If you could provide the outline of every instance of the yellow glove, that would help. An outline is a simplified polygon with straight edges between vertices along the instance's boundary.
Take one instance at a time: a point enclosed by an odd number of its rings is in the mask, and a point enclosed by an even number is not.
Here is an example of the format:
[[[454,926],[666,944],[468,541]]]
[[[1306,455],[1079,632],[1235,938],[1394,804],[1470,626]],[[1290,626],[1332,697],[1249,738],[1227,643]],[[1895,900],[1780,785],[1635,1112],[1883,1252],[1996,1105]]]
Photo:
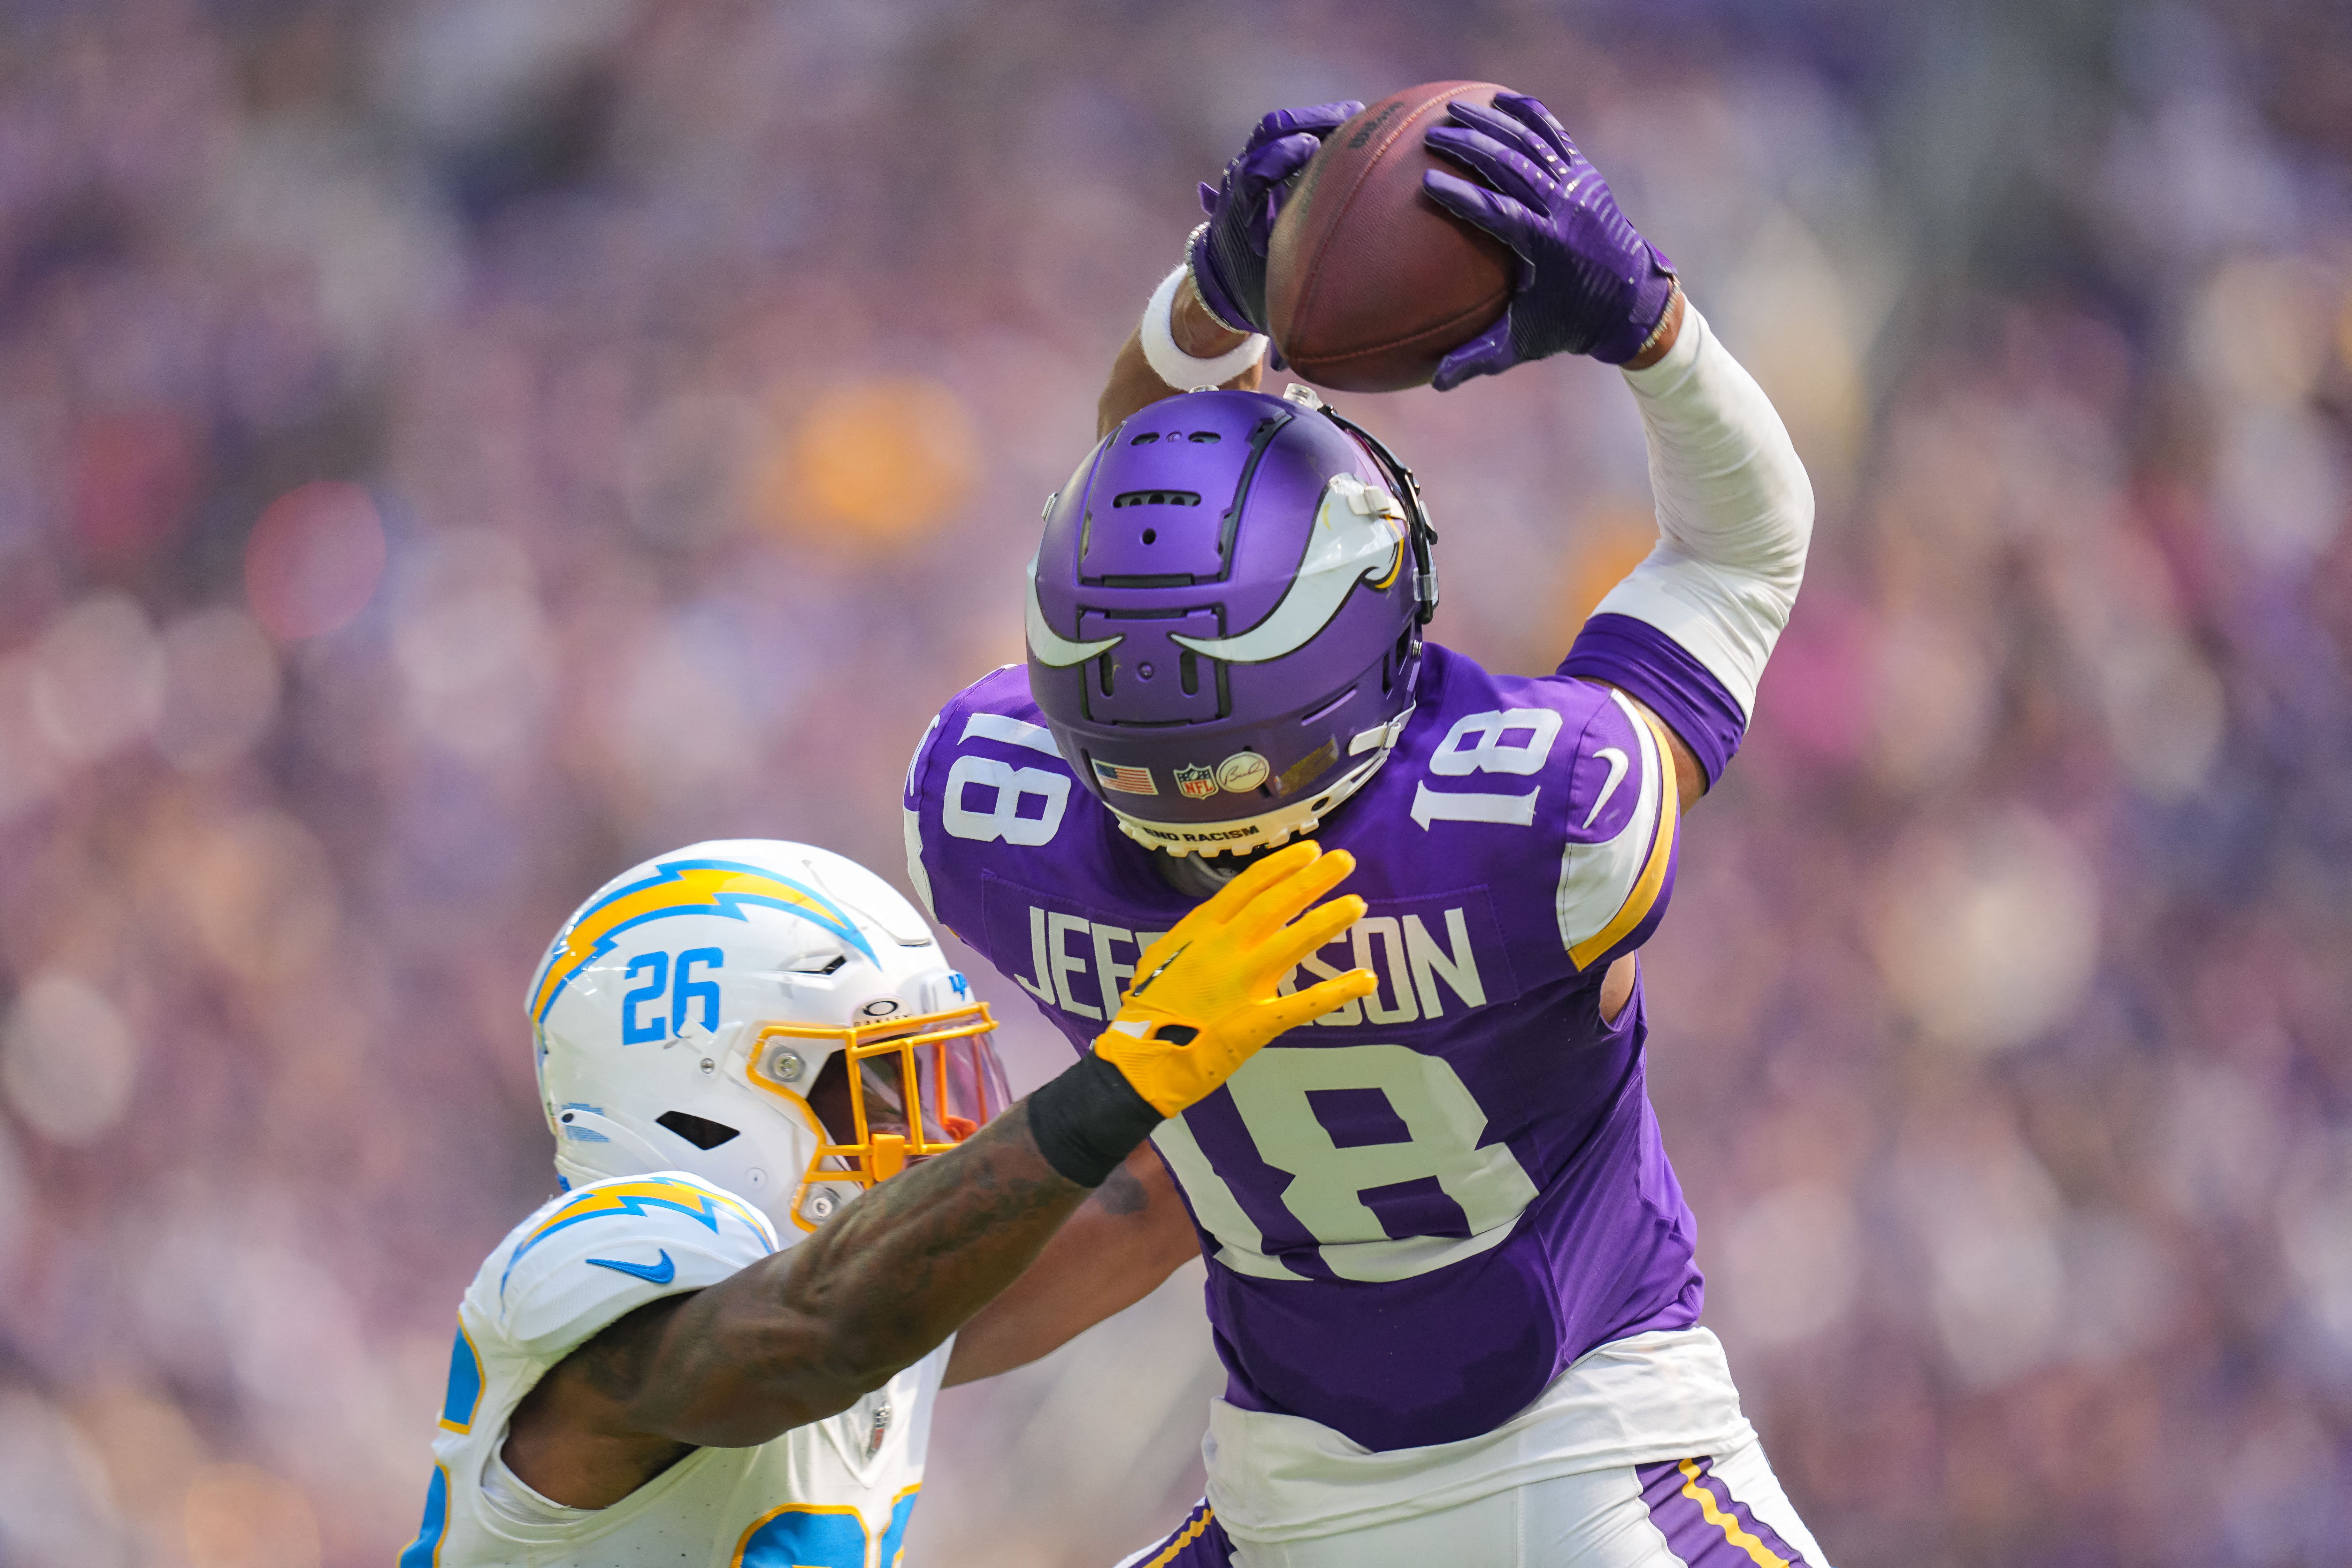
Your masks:
[[[1352,894],[1308,909],[1354,869],[1354,858],[1345,851],[1324,852],[1309,840],[1267,855],[1182,919],[1139,958],[1132,984],[1110,1027],[1094,1041],[1094,1053],[1115,1066],[1141,1097],[1164,1116],[1173,1117],[1217,1088],[1273,1037],[1375,991],[1376,975],[1360,968],[1288,996],[1276,995],[1276,985],[1298,963],[1362,918],[1367,906]]]

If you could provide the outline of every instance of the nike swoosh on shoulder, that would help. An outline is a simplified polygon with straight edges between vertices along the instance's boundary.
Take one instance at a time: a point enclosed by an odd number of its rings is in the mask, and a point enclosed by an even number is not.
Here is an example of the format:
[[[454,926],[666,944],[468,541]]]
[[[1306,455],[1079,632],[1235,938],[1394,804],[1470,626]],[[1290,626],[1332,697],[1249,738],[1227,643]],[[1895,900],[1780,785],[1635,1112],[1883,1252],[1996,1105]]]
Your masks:
[[[605,1268],[636,1277],[658,1286],[665,1286],[673,1281],[676,1275],[675,1263],[666,1250],[662,1249],[658,1264],[645,1264],[621,1260],[589,1258],[585,1260],[590,1265]]]
[[[1597,748],[1593,754],[1606,761],[1610,769],[1603,787],[1580,827],[1590,828],[1618,787],[1629,767],[1629,759],[1624,752],[1615,747]]]

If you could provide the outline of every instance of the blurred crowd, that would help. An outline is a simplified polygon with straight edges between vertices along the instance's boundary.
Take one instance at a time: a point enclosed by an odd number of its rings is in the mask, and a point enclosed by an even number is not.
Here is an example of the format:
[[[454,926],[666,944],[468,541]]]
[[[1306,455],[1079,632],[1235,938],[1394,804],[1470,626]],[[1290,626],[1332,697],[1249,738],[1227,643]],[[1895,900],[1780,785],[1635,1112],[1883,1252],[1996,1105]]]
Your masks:
[[[953,689],[1020,654],[1018,589],[1041,501],[1088,447],[1102,371],[1194,218],[1192,196],[1263,110],[1449,77],[1499,79],[1551,103],[1786,416],[1822,501],[1810,578],[1740,758],[1687,828],[1675,912],[1647,956],[1654,1098],[1699,1223],[1709,1310],[1788,1489],[1841,1564],[2287,1565],[2342,1563],[2352,1505],[2352,22],[2327,3],[1797,5],[1012,0],[17,0],[0,26],[0,1565],[326,1568],[386,1562],[416,1528],[455,1300],[485,1251],[552,1186],[521,997],[542,944],[586,892],[635,859],[708,836],[808,838],[905,879],[894,792],[928,717]],[[1640,428],[1614,373],[1582,362],[1345,405],[1420,468],[1444,540],[1440,638],[1501,668],[1547,669],[1652,534]],[[1148,1303],[1032,1370],[947,1396],[910,1562],[1104,1565],[1168,1526],[1198,1489],[1197,1435],[1215,1374],[1191,1267]],[[1062,1059],[1021,994],[972,958],[1019,1089]]]

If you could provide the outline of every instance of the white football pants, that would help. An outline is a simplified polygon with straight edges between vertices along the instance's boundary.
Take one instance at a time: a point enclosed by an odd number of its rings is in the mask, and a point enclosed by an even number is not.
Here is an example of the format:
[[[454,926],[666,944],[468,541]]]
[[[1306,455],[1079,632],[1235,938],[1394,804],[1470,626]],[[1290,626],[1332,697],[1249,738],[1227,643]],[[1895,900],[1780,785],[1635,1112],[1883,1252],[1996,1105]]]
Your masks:
[[[1122,1561],[1123,1568],[1828,1568],[1822,1552],[1774,1476],[1759,1441],[1751,1438],[1729,1454],[1549,1478],[1445,1509],[1344,1533],[1278,1542],[1231,1542],[1203,1505],[1170,1536]]]

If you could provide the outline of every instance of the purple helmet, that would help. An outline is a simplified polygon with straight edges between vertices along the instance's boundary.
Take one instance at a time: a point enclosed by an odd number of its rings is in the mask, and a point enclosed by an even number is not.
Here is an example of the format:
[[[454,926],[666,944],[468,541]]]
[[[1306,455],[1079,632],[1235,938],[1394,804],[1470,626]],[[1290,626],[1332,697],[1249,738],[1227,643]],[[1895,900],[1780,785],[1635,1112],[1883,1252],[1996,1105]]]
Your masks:
[[[1285,398],[1236,391],[1198,391],[1149,405],[1108,435],[1045,507],[1044,537],[1032,568],[1025,622],[1032,691],[1066,761],[1135,839],[1175,855],[1246,853],[1312,829],[1382,764],[1412,706],[1421,655],[1420,627],[1436,601],[1427,529],[1410,472],[1375,441],[1296,386]]]

